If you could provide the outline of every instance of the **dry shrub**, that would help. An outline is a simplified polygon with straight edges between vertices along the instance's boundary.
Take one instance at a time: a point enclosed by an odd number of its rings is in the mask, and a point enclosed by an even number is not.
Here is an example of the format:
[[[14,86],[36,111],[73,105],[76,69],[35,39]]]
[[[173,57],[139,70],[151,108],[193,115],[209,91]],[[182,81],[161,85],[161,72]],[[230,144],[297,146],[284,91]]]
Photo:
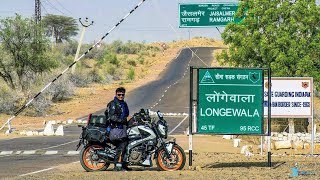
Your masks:
[[[12,90],[6,86],[2,86],[2,87],[0,90],[0,113],[10,114],[14,114],[17,109],[18,109],[20,105],[23,100],[23,96],[15,91]]]
[[[89,76],[85,73],[80,71],[81,72],[76,72],[75,74],[71,74],[69,77],[70,81],[77,87],[87,87],[92,81]]]
[[[66,100],[70,99],[75,93],[75,89],[74,85],[68,77],[66,77],[61,79],[50,87],[49,92],[49,96],[50,96],[52,101],[55,102],[59,101]]]

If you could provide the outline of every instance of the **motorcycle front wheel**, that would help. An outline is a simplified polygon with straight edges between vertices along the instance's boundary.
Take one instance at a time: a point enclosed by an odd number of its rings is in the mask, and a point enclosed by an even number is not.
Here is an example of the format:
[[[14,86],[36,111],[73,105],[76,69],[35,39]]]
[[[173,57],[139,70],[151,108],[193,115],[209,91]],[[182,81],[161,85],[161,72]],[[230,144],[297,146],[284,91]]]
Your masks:
[[[179,145],[175,144],[169,157],[167,157],[166,152],[164,148],[161,148],[158,152],[156,160],[157,166],[160,169],[158,170],[167,171],[172,171],[179,170],[183,169],[184,166],[186,161],[186,156],[183,150]]]
[[[98,149],[103,149],[103,147],[99,145],[91,145],[89,144],[83,148],[80,152],[80,162],[82,166],[87,172],[98,171],[103,171],[105,170],[109,167],[110,163],[98,157],[99,156],[95,153],[93,148]]]

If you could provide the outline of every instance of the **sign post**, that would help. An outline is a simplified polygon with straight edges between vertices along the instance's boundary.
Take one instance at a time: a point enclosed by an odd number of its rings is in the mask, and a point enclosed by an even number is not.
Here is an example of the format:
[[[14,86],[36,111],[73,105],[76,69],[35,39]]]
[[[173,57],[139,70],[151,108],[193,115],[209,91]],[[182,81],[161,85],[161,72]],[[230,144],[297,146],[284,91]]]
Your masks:
[[[198,84],[198,115],[197,132],[203,134],[263,134],[263,69],[199,69],[198,77],[200,78]]]
[[[200,3],[196,4],[179,4],[179,17],[180,21],[179,28],[200,27],[225,26],[231,22],[235,22],[237,23],[241,21],[241,18],[236,18],[235,15],[238,8],[238,4],[236,3]]]
[[[314,128],[313,109],[313,77],[271,77],[271,87],[268,83],[266,78],[264,84],[264,109],[265,107],[264,116],[266,117],[268,116],[267,109],[269,104],[272,108],[272,118],[309,118],[311,125],[311,155],[313,155],[314,147],[314,136],[315,132]],[[271,91],[270,96],[269,92]],[[271,88],[271,90],[268,89]]]
[[[271,134],[271,103],[268,103],[268,133],[265,135],[264,128],[264,85],[264,75],[267,70],[268,76],[268,83],[271,83],[271,72],[270,68],[243,69],[239,68],[197,68],[190,66],[190,95],[189,118],[189,167],[192,167],[192,141],[193,113],[193,102],[197,101],[196,126],[196,130],[195,134],[212,134],[245,135],[251,135],[268,136],[269,141]],[[193,83],[194,70],[197,70],[197,87],[196,92],[197,96],[194,100],[194,90]],[[271,167],[271,149],[269,145],[268,150],[268,166]],[[271,89],[269,86],[267,94],[270,97],[269,102],[271,102]]]

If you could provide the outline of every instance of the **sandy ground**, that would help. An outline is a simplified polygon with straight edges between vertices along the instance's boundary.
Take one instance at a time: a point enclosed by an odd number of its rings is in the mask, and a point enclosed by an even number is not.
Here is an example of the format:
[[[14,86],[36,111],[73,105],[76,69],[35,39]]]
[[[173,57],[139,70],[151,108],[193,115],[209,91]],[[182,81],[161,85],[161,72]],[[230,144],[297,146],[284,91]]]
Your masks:
[[[234,148],[232,140],[222,140],[222,136],[204,136],[198,135],[193,137],[193,164],[189,170],[187,153],[187,161],[184,169],[180,171],[168,172],[158,171],[155,164],[152,168],[133,167],[134,171],[128,172],[112,172],[113,165],[107,171],[87,173],[81,166],[79,162],[76,162],[59,166],[52,170],[22,177],[17,179],[103,179],[187,179],[289,179],[291,172],[291,168],[298,164],[299,171],[303,171],[309,173],[314,173],[317,175],[310,175],[306,176],[300,175],[297,179],[318,179],[320,172],[320,157],[300,156],[283,155],[273,156],[271,157],[272,167],[268,167],[267,159],[267,155],[254,154],[253,156],[246,156],[240,153],[240,148]],[[177,141],[184,149],[188,149],[188,136],[177,135],[176,137]]]

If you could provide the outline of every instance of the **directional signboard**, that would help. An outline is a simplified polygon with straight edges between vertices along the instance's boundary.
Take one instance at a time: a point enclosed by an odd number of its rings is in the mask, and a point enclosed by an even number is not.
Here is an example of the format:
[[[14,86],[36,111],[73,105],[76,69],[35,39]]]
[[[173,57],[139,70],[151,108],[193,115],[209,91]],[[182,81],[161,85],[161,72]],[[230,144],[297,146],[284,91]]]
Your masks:
[[[180,23],[179,27],[199,27],[222,26],[226,26],[228,23],[233,22],[240,22],[241,18],[235,18],[235,14],[238,8],[238,4],[236,3],[201,3],[199,4],[179,4],[179,15]]]
[[[264,117],[263,109],[263,69],[220,69],[209,68],[207,69],[199,69],[198,74],[198,99],[197,128],[198,133],[229,134],[263,134],[263,115]]]

